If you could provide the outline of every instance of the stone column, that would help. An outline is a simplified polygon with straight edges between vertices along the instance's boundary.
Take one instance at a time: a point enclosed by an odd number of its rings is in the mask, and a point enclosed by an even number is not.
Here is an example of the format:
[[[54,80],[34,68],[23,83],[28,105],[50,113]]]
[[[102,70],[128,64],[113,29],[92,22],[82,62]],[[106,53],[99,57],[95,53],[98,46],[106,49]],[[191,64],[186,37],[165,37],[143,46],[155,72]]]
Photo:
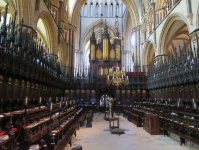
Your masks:
[[[103,14],[103,3],[99,4],[101,5],[100,10],[100,16],[104,15]]]
[[[172,0],[169,0],[169,10],[173,9],[172,8]]]
[[[122,2],[119,6],[119,12],[118,17],[122,17],[122,6],[123,8]]]
[[[136,68],[138,66],[137,57],[138,59],[137,50],[137,33],[138,32],[134,31],[135,37],[135,45],[134,58],[134,62]]]
[[[88,5],[85,5],[84,14],[84,16],[87,16],[87,13],[88,9],[87,11]]]
[[[111,3],[108,3],[108,17],[111,17]]]
[[[82,16],[84,16],[85,4],[82,6],[81,12]]]
[[[90,12],[91,14],[90,8],[90,4],[88,2],[87,7],[87,16],[90,17]]]
[[[153,3],[151,3],[153,10],[153,23],[154,37],[154,43],[156,46],[156,29],[155,31],[156,26],[155,23],[156,25],[156,20],[155,7],[155,2]]]
[[[105,18],[107,14],[106,13],[106,8],[107,10],[105,3],[103,5],[103,15]]]
[[[93,11],[94,13],[93,9],[93,5],[94,6],[92,3],[91,8],[91,16],[92,18],[94,16]]]
[[[140,33],[141,31],[139,26],[137,31],[138,33],[137,34],[138,40],[137,38],[137,43],[138,49],[137,49],[139,57],[138,55],[138,65],[140,66],[141,65],[141,61],[140,60],[141,54],[140,49],[141,51],[140,46]]]
[[[113,17],[117,16],[116,15],[116,4],[113,4]]]
[[[131,57],[131,52],[129,52],[129,69],[131,66],[131,62],[132,64]]]
[[[98,17],[99,16],[98,11],[98,5],[95,5],[95,16]]]

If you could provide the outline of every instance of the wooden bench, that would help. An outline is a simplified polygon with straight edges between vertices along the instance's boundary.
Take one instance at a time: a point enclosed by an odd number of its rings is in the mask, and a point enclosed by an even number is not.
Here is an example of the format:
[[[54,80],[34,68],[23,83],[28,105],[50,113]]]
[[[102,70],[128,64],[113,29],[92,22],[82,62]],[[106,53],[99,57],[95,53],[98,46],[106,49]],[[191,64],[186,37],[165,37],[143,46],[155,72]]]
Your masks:
[[[86,117],[86,113],[83,113],[79,118],[78,120],[80,124],[80,127],[84,126],[83,125],[83,123]]]
[[[72,146],[72,141],[71,141],[73,137],[74,134],[76,138],[76,132],[78,128],[79,130],[79,123],[76,123],[76,124],[71,127],[71,128],[66,134],[63,139],[58,145],[56,148],[56,150],[64,150],[65,148],[66,146],[67,148],[67,144],[71,144],[69,145]]]
[[[169,128],[161,128],[161,130],[163,130],[164,137],[165,135],[169,136],[168,133],[169,132],[170,132],[180,137],[180,143],[181,147],[183,143],[185,146],[185,140],[187,140],[195,144],[199,145],[199,140],[198,139],[194,139],[193,137],[183,134],[182,133]]]
[[[90,111],[87,115],[87,122],[86,127],[92,127],[92,122],[91,124],[92,120],[92,116]]]
[[[140,116],[130,112],[126,110],[124,112],[124,117],[126,117],[127,116],[129,121],[133,123],[138,127],[142,127],[142,120]]]

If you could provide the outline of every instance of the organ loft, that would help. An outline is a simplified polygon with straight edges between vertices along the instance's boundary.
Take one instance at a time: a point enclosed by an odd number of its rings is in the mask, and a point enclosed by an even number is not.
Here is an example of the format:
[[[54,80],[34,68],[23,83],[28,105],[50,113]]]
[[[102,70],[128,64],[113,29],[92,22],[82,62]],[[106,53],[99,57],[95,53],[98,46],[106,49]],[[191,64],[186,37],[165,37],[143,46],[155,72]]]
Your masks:
[[[101,41],[100,43],[96,43],[96,41],[94,29],[93,30],[92,35],[90,39],[90,65],[91,69],[96,71],[98,77],[99,76],[106,76],[109,74],[109,70],[112,69],[113,66],[116,66],[117,63],[120,68],[122,66],[121,59],[121,39],[114,39],[113,44],[110,39],[111,39],[110,35],[108,32],[107,26],[105,22],[104,30],[103,34],[101,36]],[[119,30],[117,26],[116,30],[117,30],[116,36],[119,38]],[[113,36],[112,38],[114,38]]]
[[[199,58],[199,0],[0,0],[0,150],[124,150],[130,150],[134,149],[143,150],[199,150],[199,144]]]

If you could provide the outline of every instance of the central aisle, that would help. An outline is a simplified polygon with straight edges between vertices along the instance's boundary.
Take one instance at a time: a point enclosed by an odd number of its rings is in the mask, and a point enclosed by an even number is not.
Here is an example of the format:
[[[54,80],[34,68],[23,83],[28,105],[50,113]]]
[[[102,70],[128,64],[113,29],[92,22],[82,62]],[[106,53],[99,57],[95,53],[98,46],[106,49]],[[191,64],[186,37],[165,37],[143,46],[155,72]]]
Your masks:
[[[125,134],[120,136],[116,135],[110,133],[110,131],[103,131],[109,129],[109,122],[104,120],[104,114],[99,115],[101,116],[95,116],[93,117],[92,128],[81,127],[79,131],[77,131],[77,137],[72,139],[72,147],[68,146],[65,150],[71,150],[71,148],[81,145],[83,148],[83,150],[189,150],[189,148],[184,146],[179,146],[181,145],[177,142],[168,137],[164,137],[163,135],[150,135],[141,127],[137,128],[134,124],[130,122],[125,118],[121,116],[120,117],[120,128],[128,130],[129,131],[125,131]]]

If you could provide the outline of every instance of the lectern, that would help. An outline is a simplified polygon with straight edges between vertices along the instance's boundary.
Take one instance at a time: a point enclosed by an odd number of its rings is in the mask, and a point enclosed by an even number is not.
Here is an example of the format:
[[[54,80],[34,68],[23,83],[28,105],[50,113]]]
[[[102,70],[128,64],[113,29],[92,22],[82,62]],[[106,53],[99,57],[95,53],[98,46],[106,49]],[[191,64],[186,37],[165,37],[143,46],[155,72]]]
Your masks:
[[[159,121],[159,116],[158,116],[154,114],[145,114],[145,129],[149,134],[154,135],[159,135],[160,134]]]

